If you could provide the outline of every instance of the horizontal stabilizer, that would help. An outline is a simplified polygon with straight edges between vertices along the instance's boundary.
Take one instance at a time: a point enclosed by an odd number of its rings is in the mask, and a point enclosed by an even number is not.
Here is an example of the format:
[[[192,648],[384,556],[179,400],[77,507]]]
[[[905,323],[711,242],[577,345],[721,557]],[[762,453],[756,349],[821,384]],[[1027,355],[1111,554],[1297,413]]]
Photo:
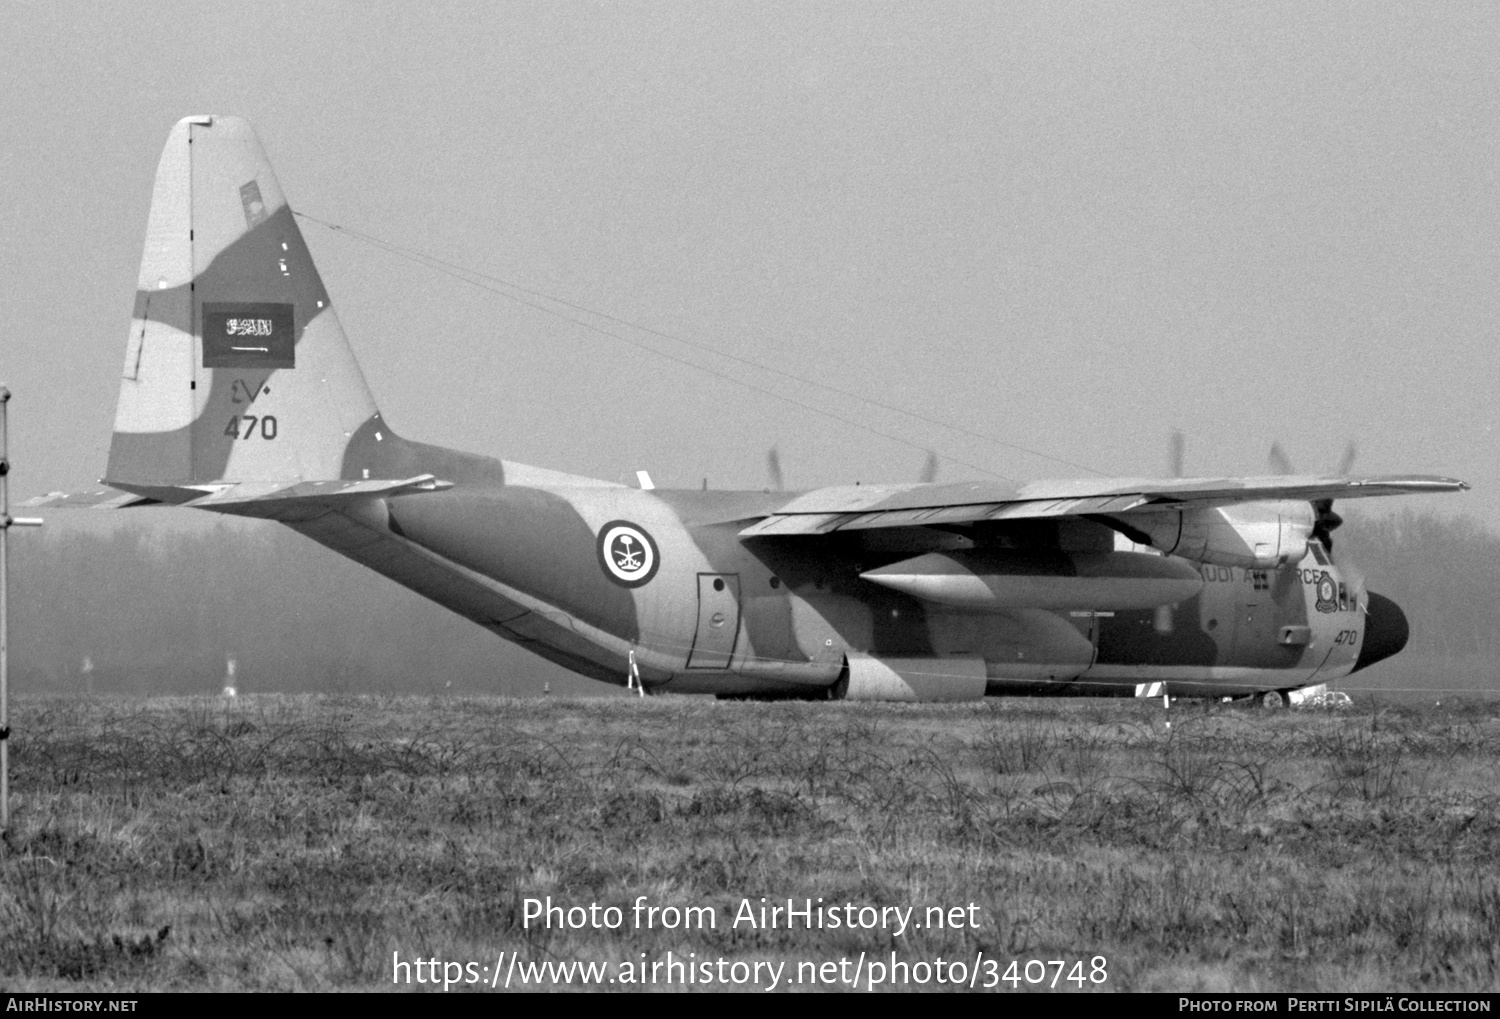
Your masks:
[[[275,519],[304,519],[373,497],[439,491],[452,487],[452,483],[424,474],[406,479],[335,480],[284,483],[266,482],[213,483],[181,486],[154,486],[114,483],[118,487],[143,499],[165,504],[203,509],[237,515]]]
[[[54,492],[25,501],[22,505],[26,508],[44,508],[110,510],[158,504],[159,500],[109,487],[101,486],[90,490],[72,493]]]
[[[306,518],[310,509],[314,515],[371,497],[441,491],[453,485],[428,473],[405,479],[333,480],[310,482],[250,482],[152,486],[119,482],[78,493],[53,493],[24,502],[25,508],[92,509],[102,510],[158,505],[200,508],[238,515],[271,518]]]

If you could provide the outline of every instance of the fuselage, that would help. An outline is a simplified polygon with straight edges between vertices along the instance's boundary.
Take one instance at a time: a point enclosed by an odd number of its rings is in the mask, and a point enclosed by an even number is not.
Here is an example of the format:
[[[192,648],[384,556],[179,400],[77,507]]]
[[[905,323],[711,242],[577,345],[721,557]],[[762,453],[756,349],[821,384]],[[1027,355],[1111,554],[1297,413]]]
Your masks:
[[[1195,593],[1178,603],[1143,609],[966,608],[934,603],[870,581],[860,575],[926,550],[973,542],[948,531],[919,528],[831,537],[745,538],[739,532],[794,497],[784,493],[638,489],[612,485],[524,483],[526,477],[575,479],[493,460],[487,477],[441,491],[397,496],[344,515],[374,540],[361,543],[327,520],[295,527],[552,660],[604,681],[686,693],[817,696],[847,687],[852,663],[889,662],[909,674],[966,677],[949,689],[990,694],[1126,694],[1161,681],[1176,695],[1227,696],[1298,687],[1346,675],[1360,659],[1365,604],[1316,544],[1301,564],[1265,571],[1191,563],[1202,580]],[[980,536],[999,556],[1080,553],[1105,547],[1149,554],[1101,524],[1070,520],[1066,525],[999,529]]]

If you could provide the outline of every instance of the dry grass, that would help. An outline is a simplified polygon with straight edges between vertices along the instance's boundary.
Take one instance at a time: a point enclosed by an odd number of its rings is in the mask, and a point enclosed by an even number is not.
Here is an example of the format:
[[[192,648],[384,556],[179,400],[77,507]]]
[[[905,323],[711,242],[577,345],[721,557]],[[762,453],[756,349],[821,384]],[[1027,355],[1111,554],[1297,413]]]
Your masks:
[[[263,697],[228,706],[209,700],[20,701],[14,721],[15,818],[0,885],[0,984],[9,989],[388,989],[392,955],[490,963],[502,950],[538,960],[624,961],[673,953],[796,962],[895,950],[902,958],[1109,959],[1109,990],[1493,990],[1500,982],[1500,864],[1496,860],[1500,709],[1480,705],[1275,714],[1218,707],[1175,708],[1170,732],[1156,703],[1007,701],[961,706],[730,703],[674,698],[629,701]],[[735,905],[761,896],[918,907],[979,904],[981,929],[880,932],[729,929]],[[708,931],[547,931],[523,927],[523,899],[548,896],[567,904],[628,906],[640,894],[657,904],[717,906],[720,926]]]

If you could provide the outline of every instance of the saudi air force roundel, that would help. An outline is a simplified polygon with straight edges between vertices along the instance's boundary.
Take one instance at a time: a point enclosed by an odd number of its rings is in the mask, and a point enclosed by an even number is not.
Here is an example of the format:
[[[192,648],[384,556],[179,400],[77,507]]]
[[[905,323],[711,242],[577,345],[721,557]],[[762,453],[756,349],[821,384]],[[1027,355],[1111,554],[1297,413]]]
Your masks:
[[[1318,612],[1327,613],[1335,612],[1339,609],[1338,594],[1338,587],[1330,573],[1326,571],[1321,571],[1318,577],[1315,589],[1316,599],[1315,607]]]
[[[655,575],[659,564],[659,555],[655,542],[643,528],[625,521],[617,520],[606,524],[600,529],[597,548],[600,563],[606,574],[615,583],[631,588],[645,584]]]

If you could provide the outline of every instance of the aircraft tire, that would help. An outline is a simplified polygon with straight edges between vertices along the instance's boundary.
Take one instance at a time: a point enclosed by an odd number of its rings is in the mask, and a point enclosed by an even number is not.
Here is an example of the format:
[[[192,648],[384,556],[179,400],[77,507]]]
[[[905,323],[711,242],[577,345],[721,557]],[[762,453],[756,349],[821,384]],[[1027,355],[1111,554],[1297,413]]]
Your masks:
[[[1282,692],[1273,690],[1264,693],[1261,697],[1261,704],[1264,709],[1269,710],[1279,710],[1285,707],[1288,703],[1286,698]]]

